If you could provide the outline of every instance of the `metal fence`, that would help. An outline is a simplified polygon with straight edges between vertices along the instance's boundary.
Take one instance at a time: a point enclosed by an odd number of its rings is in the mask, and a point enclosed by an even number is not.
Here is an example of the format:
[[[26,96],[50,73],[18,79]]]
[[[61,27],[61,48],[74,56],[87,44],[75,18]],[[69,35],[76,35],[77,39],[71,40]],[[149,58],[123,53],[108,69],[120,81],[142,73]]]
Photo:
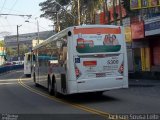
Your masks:
[[[14,70],[21,69],[25,66],[23,65],[11,65],[9,66],[4,66],[0,67],[0,74],[8,72]]]

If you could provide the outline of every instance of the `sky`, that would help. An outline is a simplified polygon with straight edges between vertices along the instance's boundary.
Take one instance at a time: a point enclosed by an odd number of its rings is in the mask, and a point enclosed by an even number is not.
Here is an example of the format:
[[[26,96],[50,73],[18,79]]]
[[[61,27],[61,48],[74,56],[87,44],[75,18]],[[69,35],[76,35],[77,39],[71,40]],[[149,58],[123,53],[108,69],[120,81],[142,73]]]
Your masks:
[[[47,1],[45,0],[0,0],[0,14],[9,14],[26,15],[31,15],[33,16],[28,20],[28,18],[28,17],[15,16],[11,15],[0,15],[0,39],[3,39],[3,36],[9,33],[11,35],[16,35],[17,33],[17,25],[20,26],[18,32],[19,30],[19,34],[29,33],[36,32],[38,31],[38,27],[37,22],[38,20],[39,26],[39,31],[44,31],[53,30],[53,21],[47,20],[49,19],[41,18],[40,19],[40,14],[42,14],[42,10],[41,12],[40,9],[39,3],[42,2]],[[27,19],[29,22],[25,22]]]

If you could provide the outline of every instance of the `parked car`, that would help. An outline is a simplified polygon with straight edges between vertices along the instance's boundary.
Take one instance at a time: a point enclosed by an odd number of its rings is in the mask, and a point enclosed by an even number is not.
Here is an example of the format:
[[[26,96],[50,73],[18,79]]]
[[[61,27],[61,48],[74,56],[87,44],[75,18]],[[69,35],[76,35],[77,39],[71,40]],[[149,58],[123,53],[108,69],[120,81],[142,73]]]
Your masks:
[[[7,62],[2,65],[4,66],[9,66],[14,64],[11,62]]]
[[[12,61],[12,64],[15,65],[23,65],[24,63],[24,61]]]

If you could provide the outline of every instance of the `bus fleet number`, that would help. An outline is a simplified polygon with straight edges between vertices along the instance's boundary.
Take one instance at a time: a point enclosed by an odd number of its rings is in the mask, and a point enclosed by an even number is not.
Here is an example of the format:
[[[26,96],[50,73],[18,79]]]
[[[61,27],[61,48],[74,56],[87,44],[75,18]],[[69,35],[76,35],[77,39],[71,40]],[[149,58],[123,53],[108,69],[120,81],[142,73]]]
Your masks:
[[[107,64],[118,64],[120,62],[117,60],[109,60],[108,59]]]

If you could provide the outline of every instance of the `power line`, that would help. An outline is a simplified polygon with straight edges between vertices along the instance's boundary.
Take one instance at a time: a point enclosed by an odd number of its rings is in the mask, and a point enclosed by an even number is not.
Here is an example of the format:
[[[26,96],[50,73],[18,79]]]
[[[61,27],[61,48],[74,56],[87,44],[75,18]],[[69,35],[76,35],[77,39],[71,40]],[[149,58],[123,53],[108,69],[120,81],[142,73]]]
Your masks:
[[[10,27],[15,26],[17,25],[1,25],[0,27]]]
[[[16,14],[0,14],[1,15],[5,15],[18,16],[25,17],[26,16],[30,18],[32,15],[28,15]]]
[[[49,30],[39,25],[39,27],[43,29],[48,31]],[[28,22],[31,23],[37,26],[37,23],[32,22]]]
[[[8,13],[10,13],[12,11],[18,0],[15,0],[15,1],[11,8],[10,8]]]
[[[0,11],[1,13],[3,9],[6,2],[6,0],[4,0],[3,4]]]

